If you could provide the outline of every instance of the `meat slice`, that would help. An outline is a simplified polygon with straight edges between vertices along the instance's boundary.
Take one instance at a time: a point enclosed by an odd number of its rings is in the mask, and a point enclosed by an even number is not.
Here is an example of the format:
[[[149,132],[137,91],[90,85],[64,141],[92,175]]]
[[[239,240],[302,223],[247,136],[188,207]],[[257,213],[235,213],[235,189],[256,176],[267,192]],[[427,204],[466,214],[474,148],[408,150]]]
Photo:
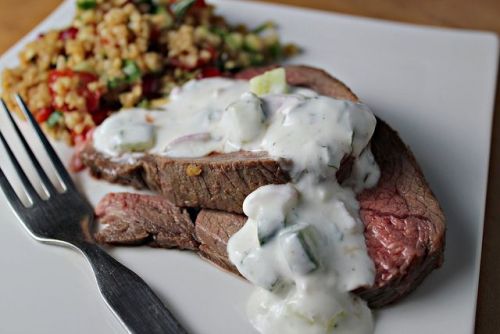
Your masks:
[[[200,243],[199,250],[199,255],[215,264],[223,269],[227,270],[239,275],[237,268],[229,261],[226,249],[229,238],[239,230],[245,223],[247,219],[245,216],[241,215],[213,210],[201,210],[196,219],[195,225],[196,237]]]
[[[146,244],[154,247],[175,248],[194,250],[198,250],[198,243],[195,237],[195,230],[194,225],[187,211],[176,207],[162,196],[154,195],[144,195],[129,193],[110,193],[103,198],[95,209],[96,216],[103,229],[96,233],[95,237],[97,242],[122,245],[139,245]]]
[[[271,158],[265,153],[240,152],[224,154],[212,154],[208,156],[199,158],[172,158],[156,155],[148,155],[138,158],[134,161],[125,163],[111,159],[96,151],[92,145],[88,145],[80,154],[80,158],[90,169],[91,174],[96,177],[114,183],[133,186],[139,189],[150,189],[161,193],[177,206],[215,209],[229,212],[242,213],[242,204],[247,195],[263,185],[287,183],[290,179],[289,175],[282,169],[279,162]],[[350,175],[353,159],[347,156],[343,161],[337,173],[337,177],[341,180],[345,179]]]
[[[197,207],[214,209],[231,212],[242,213],[242,203],[246,196],[256,189],[267,184],[281,184],[289,181],[289,177],[276,160],[269,158],[266,153],[239,152],[226,154],[213,154],[209,156],[198,158],[172,158],[156,155],[146,155],[132,162],[125,163],[111,159],[96,151],[92,145],[88,145],[80,154],[82,160],[90,169],[92,175],[110,182],[133,186],[139,189],[147,188],[161,193],[173,203],[182,207]]]
[[[381,177],[376,187],[362,192],[358,197],[361,208],[360,214],[365,227],[365,237],[368,253],[374,262],[376,270],[375,284],[371,287],[360,289],[355,292],[368,301],[371,307],[380,307],[396,301],[415,289],[430,272],[442,264],[443,258],[445,228],[443,215],[438,203],[427,184],[417,163],[412,154],[400,139],[396,132],[383,122],[379,120],[372,142],[372,151],[381,170]],[[202,210],[196,221],[196,232],[205,258],[212,260],[218,265],[237,274],[238,270],[228,261],[226,247],[232,231],[243,224],[245,218],[239,215],[207,210]]]

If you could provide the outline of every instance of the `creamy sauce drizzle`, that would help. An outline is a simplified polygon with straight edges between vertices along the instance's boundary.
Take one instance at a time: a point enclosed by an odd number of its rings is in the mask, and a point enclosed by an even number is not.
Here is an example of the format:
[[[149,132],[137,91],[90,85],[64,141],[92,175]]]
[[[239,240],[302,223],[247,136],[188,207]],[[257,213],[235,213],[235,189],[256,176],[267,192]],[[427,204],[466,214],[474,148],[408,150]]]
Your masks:
[[[249,319],[260,333],[373,333],[372,315],[366,303],[350,292],[360,287],[373,285],[375,275],[374,265],[367,253],[356,193],[377,183],[380,173],[369,148],[369,143],[377,121],[366,105],[318,95],[310,90],[293,87],[290,94],[273,94],[260,97],[250,93],[248,82],[217,78],[190,82],[172,93],[168,104],[158,111],[131,109],[112,115],[94,133],[94,146],[100,151],[117,159],[133,159],[147,146],[147,152],[174,157],[199,157],[213,152],[262,151],[279,160],[292,177],[292,181],[284,185],[269,185],[257,189],[244,200],[243,211],[249,217],[245,226],[230,239],[227,250],[230,259],[244,276],[257,287],[248,304]],[[335,176],[343,159],[349,156],[354,158],[353,169],[350,178],[340,185]]]

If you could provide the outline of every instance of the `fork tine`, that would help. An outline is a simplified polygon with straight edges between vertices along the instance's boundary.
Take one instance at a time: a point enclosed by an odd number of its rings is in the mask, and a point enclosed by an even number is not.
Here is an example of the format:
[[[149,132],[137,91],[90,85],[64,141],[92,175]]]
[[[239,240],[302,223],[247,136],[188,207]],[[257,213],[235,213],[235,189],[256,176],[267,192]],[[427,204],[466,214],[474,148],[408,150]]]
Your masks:
[[[75,188],[74,184],[69,174],[61,161],[52,146],[29,110],[21,96],[16,93],[15,98],[19,106],[26,117],[34,129],[42,143],[60,178],[63,184],[67,188]]]
[[[25,207],[17,195],[14,190],[1,168],[0,169],[0,186],[11,205],[16,211],[16,212],[20,212],[21,209],[25,209]]]
[[[54,186],[41,166],[39,162],[26,140],[19,128],[7,106],[4,100],[0,98],[0,104],[5,114],[6,114],[16,133],[20,139],[24,148],[33,164],[37,172],[41,179],[42,183],[47,190],[50,195],[55,194],[56,190]]]
[[[40,199],[40,197],[34,188],[18,161],[11,149],[4,136],[0,130],[0,140],[4,146],[11,161],[24,187],[31,200],[35,202]]]

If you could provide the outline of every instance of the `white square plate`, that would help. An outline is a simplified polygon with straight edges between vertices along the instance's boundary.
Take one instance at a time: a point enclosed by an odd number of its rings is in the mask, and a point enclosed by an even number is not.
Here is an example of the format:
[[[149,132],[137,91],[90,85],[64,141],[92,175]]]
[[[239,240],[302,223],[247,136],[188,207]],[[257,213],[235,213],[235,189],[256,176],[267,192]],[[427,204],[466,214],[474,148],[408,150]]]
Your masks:
[[[472,333],[475,313],[489,156],[491,125],[498,57],[498,42],[496,36],[490,33],[420,27],[308,10],[240,1],[215,1],[220,11],[234,22],[242,22],[254,26],[266,19],[278,21],[284,39],[299,44],[306,52],[292,61],[322,67],[347,83],[376,113],[397,129],[416,155],[432,188],[443,206],[448,222],[446,258],[443,268],[433,273],[416,292],[398,304],[376,312],[376,333],[390,334],[411,333]],[[0,333],[125,333],[101,299],[89,267],[78,253],[65,249],[39,244],[30,238],[9,208],[4,196],[0,194]],[[245,316],[244,307],[250,285],[215,268],[189,253],[145,248],[118,248],[112,250],[113,255],[144,278],[168,304],[192,333],[207,334],[234,333],[254,333]],[[0,59],[0,69],[16,65],[16,54],[24,44],[46,29],[67,24],[73,14],[73,1],[67,1],[36,29]],[[94,204],[107,192],[121,188],[91,180],[85,172],[75,178]],[[58,145],[62,157],[66,160],[71,152],[68,148]]]

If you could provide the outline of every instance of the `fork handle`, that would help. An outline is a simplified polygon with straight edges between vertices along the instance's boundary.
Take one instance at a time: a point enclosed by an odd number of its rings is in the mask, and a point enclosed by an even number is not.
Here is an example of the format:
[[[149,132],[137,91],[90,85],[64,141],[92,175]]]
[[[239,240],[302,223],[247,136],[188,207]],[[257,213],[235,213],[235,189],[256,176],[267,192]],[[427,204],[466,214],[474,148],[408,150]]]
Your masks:
[[[113,258],[97,245],[83,241],[75,244],[83,253],[92,266],[101,293],[109,306],[122,323],[131,333],[138,334],[146,333],[147,334],[187,334],[187,331],[182,327],[149,286],[136,274]]]

